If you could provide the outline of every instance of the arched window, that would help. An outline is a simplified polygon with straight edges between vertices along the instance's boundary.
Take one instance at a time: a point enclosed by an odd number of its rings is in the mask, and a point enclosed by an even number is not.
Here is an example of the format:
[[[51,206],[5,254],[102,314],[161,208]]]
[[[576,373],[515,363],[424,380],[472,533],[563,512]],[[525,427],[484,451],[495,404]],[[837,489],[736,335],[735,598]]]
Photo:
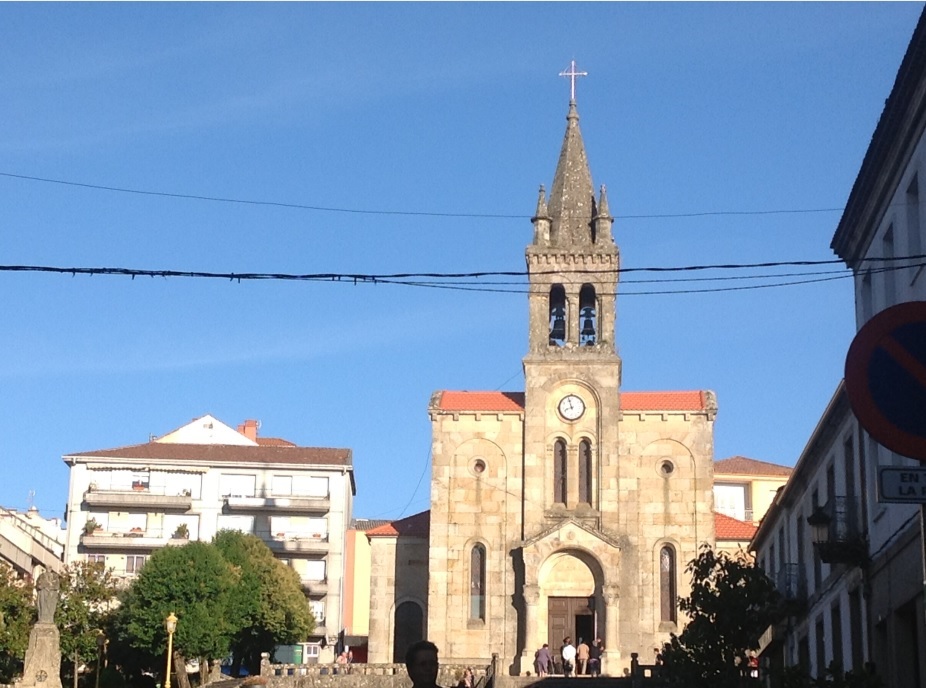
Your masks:
[[[566,325],[566,300],[565,291],[562,285],[557,284],[552,286],[549,297],[549,324],[550,328],[549,339],[549,345],[564,346],[567,338]]]
[[[583,439],[579,445],[579,502],[592,505],[592,450],[590,441]]]
[[[567,493],[567,461],[566,444],[564,440],[558,439],[554,444],[554,502],[565,504]]]
[[[412,644],[424,638],[424,629],[422,608],[414,602],[408,601],[402,603],[395,609],[394,622],[393,663],[403,663],[407,648]]]
[[[579,307],[579,343],[583,346],[592,346],[597,342],[598,336],[597,303],[595,289],[591,284],[584,284],[580,290]]]
[[[659,573],[660,587],[660,617],[662,622],[677,622],[677,614],[676,558],[674,548],[669,545],[664,545],[660,551],[660,569]]]
[[[486,583],[486,550],[482,544],[476,544],[471,550],[470,577],[470,604],[469,619],[474,620],[485,620],[486,597],[485,593]]]

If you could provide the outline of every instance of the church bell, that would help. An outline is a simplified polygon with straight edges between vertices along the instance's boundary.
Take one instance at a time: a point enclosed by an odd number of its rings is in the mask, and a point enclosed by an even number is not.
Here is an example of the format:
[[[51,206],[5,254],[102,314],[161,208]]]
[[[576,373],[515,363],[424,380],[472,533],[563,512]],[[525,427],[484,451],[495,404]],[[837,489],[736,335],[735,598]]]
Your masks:
[[[584,319],[583,326],[580,333],[583,340],[586,345],[591,345],[595,343],[595,337],[596,333],[593,320],[593,308],[587,307],[582,309],[582,316]]]
[[[550,333],[550,343],[553,344],[559,341],[563,341],[566,339],[565,318],[565,310],[561,307],[556,307],[552,309],[553,321],[552,327]]]

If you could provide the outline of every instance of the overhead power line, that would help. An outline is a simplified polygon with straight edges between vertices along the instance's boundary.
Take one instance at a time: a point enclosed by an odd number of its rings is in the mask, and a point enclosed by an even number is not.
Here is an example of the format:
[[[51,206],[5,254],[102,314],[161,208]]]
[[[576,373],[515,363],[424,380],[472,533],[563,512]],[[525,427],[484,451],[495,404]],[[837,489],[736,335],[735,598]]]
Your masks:
[[[524,281],[531,275],[557,275],[558,271],[491,271],[460,273],[391,273],[387,274],[321,273],[296,274],[290,273],[248,273],[138,269],[118,267],[69,267],[26,265],[0,265],[0,272],[29,272],[68,275],[108,275],[140,277],[219,279],[233,281],[296,281],[335,282],[356,284],[385,284],[466,291],[505,293],[528,293]],[[725,279],[773,279],[790,278],[786,281],[754,285],[640,292],[621,292],[625,295],[645,295],[723,292],[800,285],[849,278],[854,274],[847,271],[836,274],[831,271],[824,271],[707,278],[677,278],[640,280],[636,283],[696,282]],[[712,270],[737,270],[779,267],[799,267],[832,265],[842,262],[838,260],[819,261],[794,261],[661,267],[624,268],[612,270],[576,270],[574,274],[624,274],[636,272],[677,273]],[[926,263],[926,254],[912,256],[864,259],[859,265],[871,264],[867,271],[873,273],[923,267]],[[521,281],[499,283],[471,281],[491,277],[517,278]]]
[[[274,207],[309,211],[367,215],[491,219],[530,219],[531,215],[523,214],[444,212],[426,211],[367,209],[341,207],[274,201],[148,190],[26,175],[0,171],[0,176],[27,181],[61,185],[109,192],[220,203]],[[617,220],[640,219],[663,219],[732,216],[752,216],[841,212],[841,207],[821,208],[699,211],[676,213],[628,214],[613,216]]]

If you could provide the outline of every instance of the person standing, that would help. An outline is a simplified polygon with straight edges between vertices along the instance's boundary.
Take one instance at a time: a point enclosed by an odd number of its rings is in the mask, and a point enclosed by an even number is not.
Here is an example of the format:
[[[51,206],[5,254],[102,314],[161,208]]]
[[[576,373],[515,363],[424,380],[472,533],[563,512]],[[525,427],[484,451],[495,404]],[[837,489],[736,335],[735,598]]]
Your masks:
[[[440,688],[436,682],[439,670],[438,649],[431,641],[421,640],[411,645],[406,652],[405,661],[407,672],[414,688]]]
[[[577,669],[576,674],[580,676],[587,674],[587,668],[590,656],[590,649],[583,639],[579,637],[579,643],[576,651]]]
[[[542,678],[549,674],[553,660],[548,643],[544,643],[542,647],[535,652],[535,669],[538,676]]]
[[[573,673],[576,656],[576,648],[571,644],[571,639],[568,635],[564,640],[561,650],[561,655],[563,663],[563,673],[565,677],[570,677]]]
[[[593,642],[589,650],[589,673],[593,676],[600,676],[601,670],[601,655],[604,648],[601,638],[597,637]]]

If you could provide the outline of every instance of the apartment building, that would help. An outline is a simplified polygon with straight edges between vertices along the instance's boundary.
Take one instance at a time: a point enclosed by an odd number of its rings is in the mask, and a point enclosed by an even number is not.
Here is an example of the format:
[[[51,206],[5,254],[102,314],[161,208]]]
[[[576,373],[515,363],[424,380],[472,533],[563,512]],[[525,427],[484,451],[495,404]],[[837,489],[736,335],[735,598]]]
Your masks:
[[[883,447],[865,432],[853,415],[841,382],[798,462],[790,482],[775,501],[752,543],[758,561],[777,580],[789,603],[780,621],[765,634],[763,656],[771,665],[801,665],[818,677],[832,661],[850,670],[870,662],[885,683],[893,688],[923,688],[926,684],[926,625],[924,621],[922,513],[920,505],[885,503],[878,498],[877,483],[879,467],[921,465]],[[833,249],[854,273],[856,325],[860,330],[874,315],[897,303],[926,300],[924,209],[919,180],[926,167],[926,11],[921,16],[877,126],[831,244]]]
[[[355,486],[350,449],[302,447],[282,439],[258,437],[258,421],[246,421],[235,429],[208,414],[158,438],[136,445],[68,454],[62,458],[70,469],[65,562],[82,559],[102,562],[124,581],[133,578],[154,550],[195,540],[210,541],[219,530],[231,529],[259,536],[275,555],[299,573],[308,604],[316,619],[316,633],[307,640],[323,661],[332,651],[342,630],[342,585],[346,532],[350,522]]]
[[[758,525],[772,503],[778,490],[785,485],[792,472],[790,467],[740,456],[734,456],[724,459],[715,461],[713,487],[715,512],[734,519]]]

